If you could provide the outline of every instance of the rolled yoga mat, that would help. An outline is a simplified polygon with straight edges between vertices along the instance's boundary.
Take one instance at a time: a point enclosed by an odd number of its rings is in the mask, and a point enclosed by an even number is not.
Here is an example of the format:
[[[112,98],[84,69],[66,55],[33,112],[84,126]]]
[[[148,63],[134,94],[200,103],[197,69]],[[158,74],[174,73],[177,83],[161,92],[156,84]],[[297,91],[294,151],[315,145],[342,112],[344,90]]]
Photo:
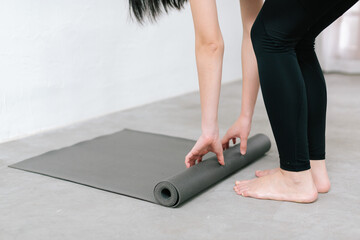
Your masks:
[[[214,153],[209,153],[203,161],[189,168],[185,167],[185,156],[191,149],[196,141],[182,138],[138,131],[127,129],[112,134],[99,137],[67,147],[42,154],[9,166],[15,168],[81,184],[103,190],[128,196],[170,207],[176,207],[211,186],[261,157],[270,149],[271,145],[269,138],[263,134],[256,134],[248,139],[246,155],[242,155],[237,144],[224,151],[225,167],[219,164]]]

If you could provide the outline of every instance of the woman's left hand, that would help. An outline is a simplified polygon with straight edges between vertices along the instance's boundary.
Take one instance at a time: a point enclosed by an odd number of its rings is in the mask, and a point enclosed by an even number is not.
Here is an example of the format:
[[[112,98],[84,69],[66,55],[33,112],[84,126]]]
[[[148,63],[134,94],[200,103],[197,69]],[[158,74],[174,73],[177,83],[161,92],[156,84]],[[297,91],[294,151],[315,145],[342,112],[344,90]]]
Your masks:
[[[196,161],[201,162],[204,155],[209,152],[214,152],[216,155],[220,164],[225,165],[222,145],[220,140],[218,134],[206,135],[208,134],[202,134],[199,138],[194,146],[190,152],[186,155],[185,160],[186,167],[188,168],[194,165],[195,165]]]

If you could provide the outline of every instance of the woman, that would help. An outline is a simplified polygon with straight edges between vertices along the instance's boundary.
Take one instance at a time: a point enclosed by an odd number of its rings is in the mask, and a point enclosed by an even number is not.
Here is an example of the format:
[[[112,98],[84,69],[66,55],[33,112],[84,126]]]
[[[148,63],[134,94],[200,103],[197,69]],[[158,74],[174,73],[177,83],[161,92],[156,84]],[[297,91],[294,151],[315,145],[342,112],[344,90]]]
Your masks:
[[[217,114],[220,90],[224,44],[218,22],[215,0],[190,0],[195,32],[196,56],[200,93],[202,120],[202,134],[192,149],[185,158],[185,163],[188,168],[201,161],[203,156],[210,151],[217,155],[219,163],[224,165],[223,150],[229,148],[229,141],[236,142],[236,138],[240,138],[240,152],[246,154],[247,140],[251,127],[251,121],[260,83],[266,109],[279,153],[280,167],[273,169],[255,172],[257,179],[235,182],[234,190],[237,194],[247,197],[307,203],[314,202],[319,193],[329,192],[330,184],[325,163],[326,86],[322,72],[314,50],[315,37],[359,0],[266,0],[262,7],[262,0],[240,0],[241,12],[244,32],[242,45],[243,83],[241,112],[239,117],[220,141]],[[139,0],[130,0],[130,6],[140,23],[147,12],[153,21],[161,13],[159,1]],[[165,2],[165,11],[169,7],[181,9],[186,0],[173,0]]]

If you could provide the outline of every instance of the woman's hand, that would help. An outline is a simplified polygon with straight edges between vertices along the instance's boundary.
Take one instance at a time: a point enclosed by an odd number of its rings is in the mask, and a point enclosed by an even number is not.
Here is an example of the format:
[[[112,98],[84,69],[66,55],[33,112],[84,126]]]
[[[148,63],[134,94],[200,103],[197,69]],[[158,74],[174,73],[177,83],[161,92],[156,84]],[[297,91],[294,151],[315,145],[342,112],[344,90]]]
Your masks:
[[[219,138],[218,133],[216,134],[202,134],[190,152],[186,155],[185,160],[186,167],[188,168],[194,165],[195,165],[196,161],[201,162],[204,155],[209,152],[214,152],[216,155],[220,164],[225,165],[223,154],[223,150],[220,139]]]
[[[231,139],[235,145],[236,141],[236,138],[240,138],[240,150],[241,154],[245,155],[247,148],[247,141],[251,128],[251,121],[252,121],[251,117],[248,117],[241,115],[240,116],[237,120],[229,129],[226,133],[221,142],[223,150],[228,149],[229,147],[229,142]]]

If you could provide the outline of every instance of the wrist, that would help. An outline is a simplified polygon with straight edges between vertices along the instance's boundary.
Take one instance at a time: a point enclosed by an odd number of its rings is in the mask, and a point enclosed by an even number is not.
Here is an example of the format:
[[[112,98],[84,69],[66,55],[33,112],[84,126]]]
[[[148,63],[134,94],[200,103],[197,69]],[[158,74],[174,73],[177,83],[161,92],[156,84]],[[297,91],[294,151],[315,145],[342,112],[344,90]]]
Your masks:
[[[219,131],[218,124],[217,122],[214,122],[210,124],[204,123],[203,123],[201,128],[202,130],[202,134],[203,136],[207,136],[212,137],[217,136],[219,135]]]
[[[237,122],[239,122],[251,124],[252,120],[252,115],[250,115],[240,114],[239,119],[238,117]]]
[[[250,119],[251,121],[253,114],[253,112],[249,111],[241,111],[239,118],[240,118]]]

